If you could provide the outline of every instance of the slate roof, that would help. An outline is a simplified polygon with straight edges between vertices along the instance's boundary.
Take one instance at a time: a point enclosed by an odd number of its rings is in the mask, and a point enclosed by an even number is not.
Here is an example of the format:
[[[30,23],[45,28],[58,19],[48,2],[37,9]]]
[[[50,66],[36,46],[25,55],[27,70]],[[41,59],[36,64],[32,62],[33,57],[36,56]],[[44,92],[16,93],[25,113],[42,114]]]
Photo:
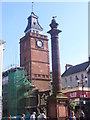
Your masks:
[[[28,18],[28,24],[24,32],[26,32],[31,29],[35,29],[38,30],[43,31],[43,29],[40,25],[38,21],[38,16],[35,15],[33,11],[30,16]],[[35,18],[37,20],[37,24],[35,25],[32,24],[32,18]]]
[[[88,60],[87,62],[82,63],[71,67],[62,74],[62,78],[63,77],[73,74],[83,71],[85,71],[89,64]]]

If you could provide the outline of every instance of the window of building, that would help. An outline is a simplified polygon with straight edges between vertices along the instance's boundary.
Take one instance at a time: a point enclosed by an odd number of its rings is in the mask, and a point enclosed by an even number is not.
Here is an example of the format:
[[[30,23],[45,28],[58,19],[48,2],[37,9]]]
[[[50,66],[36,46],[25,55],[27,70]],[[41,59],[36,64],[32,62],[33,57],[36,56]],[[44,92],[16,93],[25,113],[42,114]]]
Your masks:
[[[78,80],[77,74],[75,77],[75,80]]]
[[[67,83],[67,78],[65,78],[65,82]]]
[[[45,75],[42,75],[43,78],[45,78]]]
[[[35,32],[38,34],[38,31]]]
[[[48,78],[48,75],[46,75],[46,78]]]
[[[34,74],[33,77],[37,77],[37,74]]]
[[[34,25],[36,25],[36,22],[33,22]]]
[[[35,30],[33,30],[33,33],[35,33]]]
[[[81,74],[81,79],[83,79],[83,74]]]
[[[38,74],[38,78],[39,77],[42,75]]]
[[[70,77],[70,81],[72,81],[72,77]]]

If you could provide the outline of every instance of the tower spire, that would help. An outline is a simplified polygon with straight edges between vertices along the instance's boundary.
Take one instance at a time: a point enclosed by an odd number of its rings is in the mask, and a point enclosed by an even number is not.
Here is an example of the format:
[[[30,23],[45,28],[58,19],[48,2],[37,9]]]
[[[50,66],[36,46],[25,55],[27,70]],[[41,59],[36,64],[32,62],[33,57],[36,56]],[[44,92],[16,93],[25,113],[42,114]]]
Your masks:
[[[32,13],[33,11],[33,3],[35,2],[32,2]]]
[[[28,24],[24,32],[25,32],[25,34],[29,32],[39,33],[42,34],[43,29],[40,25],[38,21],[38,16],[34,14],[33,9],[33,3],[35,2],[32,2],[32,10],[31,14],[28,18]]]

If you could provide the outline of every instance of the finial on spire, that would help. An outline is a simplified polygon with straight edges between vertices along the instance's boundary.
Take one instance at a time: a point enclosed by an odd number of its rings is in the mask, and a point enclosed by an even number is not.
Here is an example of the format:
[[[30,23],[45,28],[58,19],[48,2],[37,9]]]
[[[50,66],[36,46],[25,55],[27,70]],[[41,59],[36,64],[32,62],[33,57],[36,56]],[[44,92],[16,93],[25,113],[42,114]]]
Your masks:
[[[35,2],[32,2],[32,13],[33,11],[33,3]]]

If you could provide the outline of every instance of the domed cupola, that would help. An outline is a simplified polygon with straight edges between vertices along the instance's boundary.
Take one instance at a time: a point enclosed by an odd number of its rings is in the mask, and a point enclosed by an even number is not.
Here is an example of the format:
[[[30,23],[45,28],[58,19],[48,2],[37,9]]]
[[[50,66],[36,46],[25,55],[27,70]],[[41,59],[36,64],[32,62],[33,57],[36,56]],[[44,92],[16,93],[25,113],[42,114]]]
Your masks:
[[[26,35],[28,32],[38,33],[41,34],[43,30],[43,29],[40,25],[38,21],[38,16],[35,15],[34,12],[31,12],[31,14],[28,18],[28,24],[24,32],[25,32]]]

